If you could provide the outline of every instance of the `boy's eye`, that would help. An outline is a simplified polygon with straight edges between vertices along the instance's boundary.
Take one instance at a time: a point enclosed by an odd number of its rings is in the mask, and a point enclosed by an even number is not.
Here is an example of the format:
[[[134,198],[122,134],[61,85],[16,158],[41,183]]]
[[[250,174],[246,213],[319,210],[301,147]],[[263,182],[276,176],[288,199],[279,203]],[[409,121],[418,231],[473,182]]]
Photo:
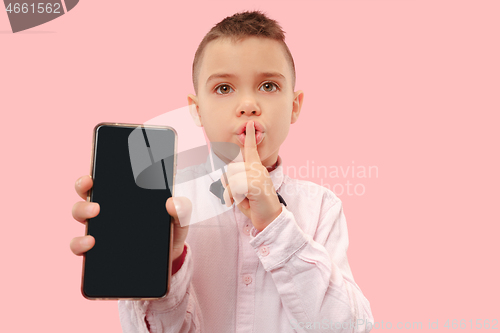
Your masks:
[[[232,90],[232,89],[229,85],[225,84],[224,84],[222,85],[221,85],[216,88],[216,92],[219,94],[227,94],[231,92]]]
[[[277,90],[278,88],[276,84],[272,82],[266,82],[261,86],[261,90],[268,92],[273,92]]]

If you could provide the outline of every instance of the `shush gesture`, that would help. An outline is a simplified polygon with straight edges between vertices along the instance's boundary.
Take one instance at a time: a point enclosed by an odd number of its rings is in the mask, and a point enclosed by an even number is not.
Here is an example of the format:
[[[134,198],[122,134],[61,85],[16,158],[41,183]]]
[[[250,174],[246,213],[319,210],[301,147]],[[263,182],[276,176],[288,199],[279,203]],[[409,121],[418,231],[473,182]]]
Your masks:
[[[253,121],[248,121],[246,125],[246,133],[243,151],[244,162],[229,163],[227,168],[227,172],[221,179],[222,183],[225,188],[224,194],[224,200],[229,207],[234,201],[237,206],[245,215],[251,219],[253,225],[257,230],[261,231],[275,219],[283,211],[275,189],[268,171],[262,163],[258,152],[255,131],[255,126]]]

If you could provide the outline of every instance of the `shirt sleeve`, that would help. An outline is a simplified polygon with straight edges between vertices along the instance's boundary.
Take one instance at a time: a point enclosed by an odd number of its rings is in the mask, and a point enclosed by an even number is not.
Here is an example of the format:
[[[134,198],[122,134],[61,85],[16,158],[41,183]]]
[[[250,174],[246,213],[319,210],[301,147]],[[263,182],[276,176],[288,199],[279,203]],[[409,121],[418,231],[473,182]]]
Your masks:
[[[192,257],[190,247],[186,243],[187,251],[183,264],[178,271],[172,278],[169,292],[165,298],[159,300],[147,301],[133,301],[119,300],[118,304],[120,321],[123,333],[189,333],[200,332],[202,320],[200,308],[193,289],[191,283],[193,268]]]
[[[282,213],[260,233],[253,231],[250,243],[255,250],[265,270],[271,274],[283,304],[285,312],[294,328],[300,332],[310,332],[313,327],[306,327],[320,322],[324,331],[347,332],[369,332],[373,325],[373,318],[369,302],[364,296],[354,280],[347,259],[348,238],[346,222],[341,201],[335,197],[336,200],[328,200],[322,204],[327,207],[320,216],[317,231],[314,237],[303,232],[297,223],[293,213],[283,206]]]

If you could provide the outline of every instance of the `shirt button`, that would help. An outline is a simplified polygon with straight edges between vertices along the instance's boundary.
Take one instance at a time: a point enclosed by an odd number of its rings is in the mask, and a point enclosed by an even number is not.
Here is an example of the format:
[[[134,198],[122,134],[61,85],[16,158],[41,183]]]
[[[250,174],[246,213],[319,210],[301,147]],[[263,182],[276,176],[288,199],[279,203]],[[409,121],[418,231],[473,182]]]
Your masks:
[[[249,235],[250,235],[251,228],[251,224],[250,223],[246,223],[243,228],[243,233],[248,236]]]
[[[252,283],[252,277],[249,275],[244,275],[243,278],[243,283],[246,285],[248,285]]]
[[[260,254],[264,257],[268,255],[269,253],[269,248],[266,246],[261,246],[259,249]]]

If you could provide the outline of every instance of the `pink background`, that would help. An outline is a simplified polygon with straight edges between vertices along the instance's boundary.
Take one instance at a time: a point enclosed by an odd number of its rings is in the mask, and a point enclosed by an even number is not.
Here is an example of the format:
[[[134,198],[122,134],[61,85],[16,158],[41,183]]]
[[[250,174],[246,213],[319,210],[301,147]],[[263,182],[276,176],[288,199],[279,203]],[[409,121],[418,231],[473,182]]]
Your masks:
[[[446,319],[500,319],[498,307],[500,271],[498,264],[500,220],[498,205],[499,174],[500,48],[500,4],[497,0],[467,1],[254,1],[160,1],[136,2],[83,0],[71,12],[44,25],[12,35],[5,10],[0,11],[0,106],[2,121],[2,221],[0,294],[3,302],[0,332],[43,332],[115,332],[120,330],[116,301],[87,301],[80,295],[81,257],[74,256],[68,247],[72,237],[84,234],[84,226],[71,218],[72,205],[80,200],[73,188],[76,178],[89,173],[93,125],[103,121],[139,123],[187,104],[186,94],[192,93],[191,66],[195,51],[204,34],[221,19],[243,9],[261,9],[280,22],[297,65],[297,88],[306,91],[302,113],[280,152],[286,165],[343,166],[377,166],[378,177],[303,178],[332,186],[338,183],[364,184],[364,195],[338,195],[344,202],[350,237],[349,260],[356,281],[370,302],[376,322],[422,322],[426,332],[429,321],[439,320],[440,332]]]

